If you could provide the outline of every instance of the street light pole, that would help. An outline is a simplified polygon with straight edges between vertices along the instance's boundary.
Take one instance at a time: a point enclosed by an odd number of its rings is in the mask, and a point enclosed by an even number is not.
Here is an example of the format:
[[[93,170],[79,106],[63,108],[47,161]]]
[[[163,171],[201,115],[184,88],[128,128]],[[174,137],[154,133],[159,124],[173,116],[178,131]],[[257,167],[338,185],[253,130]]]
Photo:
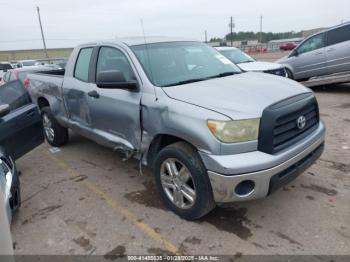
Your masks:
[[[229,42],[231,42],[231,46],[233,46],[233,30],[235,26],[233,17],[231,16],[229,25],[230,29],[230,37],[231,41]]]
[[[38,15],[39,23],[42,37],[43,45],[45,54],[47,59],[49,59],[49,57],[47,51],[45,39],[42,25],[40,13],[40,10],[38,6],[36,6]]]

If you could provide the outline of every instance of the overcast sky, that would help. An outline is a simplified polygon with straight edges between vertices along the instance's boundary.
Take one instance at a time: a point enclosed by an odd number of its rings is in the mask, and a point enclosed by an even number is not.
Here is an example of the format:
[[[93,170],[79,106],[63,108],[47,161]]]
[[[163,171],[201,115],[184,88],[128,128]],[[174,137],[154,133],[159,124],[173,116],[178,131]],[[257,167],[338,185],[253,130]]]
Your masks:
[[[42,43],[35,5],[40,6],[43,25],[48,48],[59,47],[71,47],[86,41],[108,39],[119,37],[142,35],[141,20],[143,20],[146,35],[182,36],[204,40],[204,31],[208,30],[208,38],[215,37],[223,37],[229,30],[229,16],[233,16],[236,24],[235,31],[259,31],[259,17],[263,14],[263,31],[281,32],[331,26],[350,19],[350,0],[295,0],[291,1],[275,0],[98,0],[0,0],[0,50],[42,48]]]

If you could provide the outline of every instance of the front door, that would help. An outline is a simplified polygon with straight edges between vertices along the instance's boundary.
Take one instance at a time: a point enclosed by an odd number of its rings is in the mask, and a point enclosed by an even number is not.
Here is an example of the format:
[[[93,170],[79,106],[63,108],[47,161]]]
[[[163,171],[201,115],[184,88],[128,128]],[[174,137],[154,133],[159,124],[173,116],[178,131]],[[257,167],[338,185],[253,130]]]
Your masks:
[[[293,63],[294,71],[294,79],[300,79],[323,75],[326,73],[326,64],[327,64],[325,52],[325,46],[324,33],[316,35],[307,40],[297,48],[297,55],[294,59]]]
[[[139,149],[141,138],[140,113],[140,105],[142,93],[138,91],[132,91],[125,89],[117,89],[99,88],[94,83],[94,89],[88,98],[88,105],[91,113],[92,127],[96,133],[112,147],[118,149],[130,151]],[[114,47],[101,46],[98,52],[96,68],[96,76],[99,72],[111,70],[118,70],[122,72],[126,81],[135,80],[135,75],[127,56],[123,51]]]
[[[32,103],[31,98],[19,80],[16,81],[12,81],[0,87],[0,104],[10,106],[10,112],[7,114],[0,117],[0,145],[11,158],[15,160],[22,156],[39,145],[44,141],[43,127],[41,117],[38,109],[34,103]]]

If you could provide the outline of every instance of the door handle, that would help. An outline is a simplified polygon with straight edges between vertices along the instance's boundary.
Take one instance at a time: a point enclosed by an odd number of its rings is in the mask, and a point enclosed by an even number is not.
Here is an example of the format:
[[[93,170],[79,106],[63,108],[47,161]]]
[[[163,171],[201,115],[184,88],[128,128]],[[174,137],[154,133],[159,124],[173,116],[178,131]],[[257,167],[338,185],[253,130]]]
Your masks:
[[[88,95],[91,97],[95,98],[99,98],[100,96],[98,92],[94,90],[89,92],[88,91]]]

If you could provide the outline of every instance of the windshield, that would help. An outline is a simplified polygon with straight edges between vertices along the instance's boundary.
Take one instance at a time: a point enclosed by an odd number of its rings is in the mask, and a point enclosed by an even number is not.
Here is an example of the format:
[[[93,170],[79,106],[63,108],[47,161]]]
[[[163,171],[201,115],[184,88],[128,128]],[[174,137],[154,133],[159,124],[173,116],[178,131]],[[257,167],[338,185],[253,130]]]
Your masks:
[[[154,85],[163,87],[167,86],[183,84],[198,81],[200,81],[215,77],[221,77],[241,72],[239,68],[221,54],[211,47],[199,42],[169,42],[165,43],[157,43],[144,45],[132,46],[131,48],[140,62],[148,77]]]
[[[236,64],[252,62],[256,61],[255,60],[245,53],[238,49],[229,49],[227,50],[219,50],[219,52],[229,59],[231,61]]]

